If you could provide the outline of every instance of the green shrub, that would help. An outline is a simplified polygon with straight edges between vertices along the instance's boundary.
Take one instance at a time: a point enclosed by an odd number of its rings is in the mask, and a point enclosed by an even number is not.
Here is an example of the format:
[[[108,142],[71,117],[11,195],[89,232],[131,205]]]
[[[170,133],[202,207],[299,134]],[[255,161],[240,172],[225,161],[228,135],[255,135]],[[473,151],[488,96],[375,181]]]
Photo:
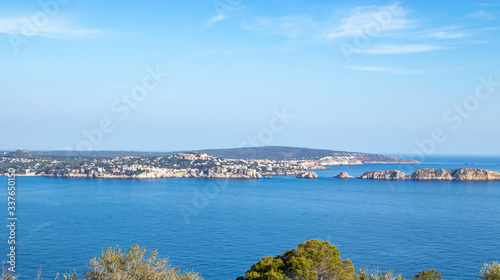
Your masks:
[[[84,271],[85,279],[94,280],[134,279],[141,280],[203,280],[196,272],[181,272],[178,267],[172,267],[167,264],[167,259],[158,257],[157,250],[151,251],[141,248],[137,245],[133,245],[127,251],[123,250],[118,247],[114,248],[109,248],[101,253],[100,258],[93,258],[87,265],[88,269]],[[74,274],[73,276],[64,279],[77,279]]]
[[[105,251],[103,250],[100,257],[91,259],[87,265],[88,269],[83,272],[86,280],[126,280],[130,279],[139,280],[203,280],[199,274],[191,271],[183,272],[177,267],[173,267],[167,264],[167,258],[159,258],[157,250],[149,251],[136,245],[132,245],[127,251],[123,250],[118,247],[114,248],[109,248]],[[55,280],[81,280],[77,275],[75,271],[70,274],[66,274],[61,277],[56,276]],[[2,277],[1,280],[16,280],[17,276],[12,275],[3,265]],[[41,269],[39,269],[36,279],[41,280]]]
[[[251,267],[244,277],[236,278],[240,280],[287,280],[292,279],[315,280],[319,279],[328,280],[349,280],[356,279],[356,275],[350,259],[342,260],[339,256],[339,251],[327,241],[321,241],[313,239],[302,243],[296,248],[285,252],[282,256],[278,255],[274,257],[265,257]]]
[[[433,269],[429,270],[425,270],[421,272],[420,272],[413,277],[412,280],[441,280],[443,279],[441,273]]]
[[[483,280],[500,280],[500,263],[498,262],[494,262],[491,264],[485,264],[479,274]]]

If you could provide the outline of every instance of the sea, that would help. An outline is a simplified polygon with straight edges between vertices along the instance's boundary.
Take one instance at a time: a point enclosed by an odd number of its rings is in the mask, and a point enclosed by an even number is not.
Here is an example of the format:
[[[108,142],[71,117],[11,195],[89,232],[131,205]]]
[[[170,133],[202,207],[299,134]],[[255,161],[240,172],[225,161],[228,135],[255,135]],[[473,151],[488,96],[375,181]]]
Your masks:
[[[341,258],[351,259],[356,270],[385,271],[391,270],[408,278],[425,269],[437,269],[445,279],[476,279],[483,264],[500,260],[500,182],[377,181],[356,179],[343,180],[331,178],[343,171],[357,177],[366,171],[399,169],[407,173],[426,167],[450,169],[466,167],[500,171],[500,157],[472,156],[439,156],[427,159],[428,164],[335,166],[317,172],[320,178],[315,180],[299,179],[292,176],[277,176],[273,179],[248,180],[170,179],[137,180],[129,179],[75,179],[32,177],[16,177],[16,272],[20,279],[35,279],[39,268],[44,279],[52,279],[58,274],[75,271],[81,276],[89,260],[100,255],[102,249],[118,246],[125,249],[134,244],[150,249],[157,249],[160,256],[168,256],[171,265],[199,272],[205,280],[225,280],[243,276],[248,269],[263,257],[281,254],[307,240],[316,239],[328,241],[339,249]],[[1,260],[7,260],[10,252],[8,227],[3,225],[0,236]],[[7,177],[0,177],[0,199],[7,226]]]

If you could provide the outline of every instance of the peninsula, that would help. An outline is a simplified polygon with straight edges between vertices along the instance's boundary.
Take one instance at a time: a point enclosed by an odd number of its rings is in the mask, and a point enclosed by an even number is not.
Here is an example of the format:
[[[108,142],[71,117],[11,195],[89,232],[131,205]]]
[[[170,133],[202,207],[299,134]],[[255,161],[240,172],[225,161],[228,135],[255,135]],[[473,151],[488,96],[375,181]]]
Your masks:
[[[213,178],[236,179],[257,179],[273,175],[299,175],[311,170],[326,169],[328,165],[355,165],[380,163],[395,164],[410,164],[419,162],[388,156],[350,152],[287,147],[256,147],[252,148],[244,148],[213,150],[162,153],[140,152],[92,151],[85,152],[71,151],[38,151],[28,152],[24,150],[19,150],[12,152],[0,152],[0,174],[6,174],[9,168],[14,168],[17,175],[75,178]]]

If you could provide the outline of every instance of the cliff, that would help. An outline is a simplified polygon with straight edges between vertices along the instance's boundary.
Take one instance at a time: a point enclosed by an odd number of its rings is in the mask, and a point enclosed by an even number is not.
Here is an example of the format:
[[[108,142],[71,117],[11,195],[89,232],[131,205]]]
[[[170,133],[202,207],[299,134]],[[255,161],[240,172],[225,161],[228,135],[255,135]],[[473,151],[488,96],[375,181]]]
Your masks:
[[[358,178],[364,179],[383,180],[405,180],[407,177],[404,172],[402,172],[398,170],[390,170],[386,171],[372,171],[366,172]]]
[[[405,173],[398,170],[380,171],[372,171],[366,172],[358,178],[362,179],[385,180],[427,180],[450,181],[487,181],[500,180],[500,172],[491,171],[484,169],[477,169],[465,168],[455,169],[447,171],[443,169],[424,168],[426,169],[417,170],[410,175],[406,175]]]
[[[409,179],[414,180],[452,180],[454,179],[452,175],[447,171],[445,169],[441,169],[425,168],[426,169],[417,170],[409,176]]]
[[[219,179],[261,179],[262,175],[258,172],[252,169],[230,169],[218,167],[213,168],[209,168],[202,170],[193,169],[181,170],[171,170],[163,168],[149,168],[140,173],[132,173],[112,174],[105,172],[101,172],[94,170],[85,170],[83,173],[78,170],[69,170],[65,169],[59,170],[51,170],[46,173],[41,173],[40,176],[52,177],[75,178],[120,178],[143,179],[170,178],[196,178]]]

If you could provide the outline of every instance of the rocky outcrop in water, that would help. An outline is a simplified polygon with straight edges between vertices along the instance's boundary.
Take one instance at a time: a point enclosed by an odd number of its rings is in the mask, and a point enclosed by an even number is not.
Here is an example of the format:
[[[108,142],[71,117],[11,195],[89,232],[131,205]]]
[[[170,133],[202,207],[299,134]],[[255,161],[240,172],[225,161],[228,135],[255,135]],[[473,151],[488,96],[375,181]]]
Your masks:
[[[408,179],[413,180],[453,180],[453,178],[449,172],[444,169],[443,169],[424,168],[426,169],[417,170],[412,174],[408,176]]]
[[[500,180],[500,174],[499,172],[491,171],[484,169],[478,169],[462,168],[460,169],[456,169],[448,171],[451,176],[452,176],[454,180],[479,181]]]
[[[344,179],[351,179],[355,177],[351,176],[346,172],[341,172],[340,174],[333,176],[333,178]]]
[[[372,171],[366,172],[358,178],[364,179],[383,180],[427,180],[450,181],[485,181],[500,180],[500,172],[491,171],[484,169],[478,169],[464,168],[449,170],[441,169],[426,168],[416,171],[410,175],[408,175],[398,170],[380,171]]]
[[[384,180],[405,180],[407,176],[406,175],[405,173],[398,170],[390,170],[386,171],[372,171],[366,172],[359,177],[359,178],[363,179]]]
[[[315,179],[319,178],[317,174],[316,173],[311,171],[306,171],[308,172],[304,172],[297,175],[296,178],[305,179]]]

